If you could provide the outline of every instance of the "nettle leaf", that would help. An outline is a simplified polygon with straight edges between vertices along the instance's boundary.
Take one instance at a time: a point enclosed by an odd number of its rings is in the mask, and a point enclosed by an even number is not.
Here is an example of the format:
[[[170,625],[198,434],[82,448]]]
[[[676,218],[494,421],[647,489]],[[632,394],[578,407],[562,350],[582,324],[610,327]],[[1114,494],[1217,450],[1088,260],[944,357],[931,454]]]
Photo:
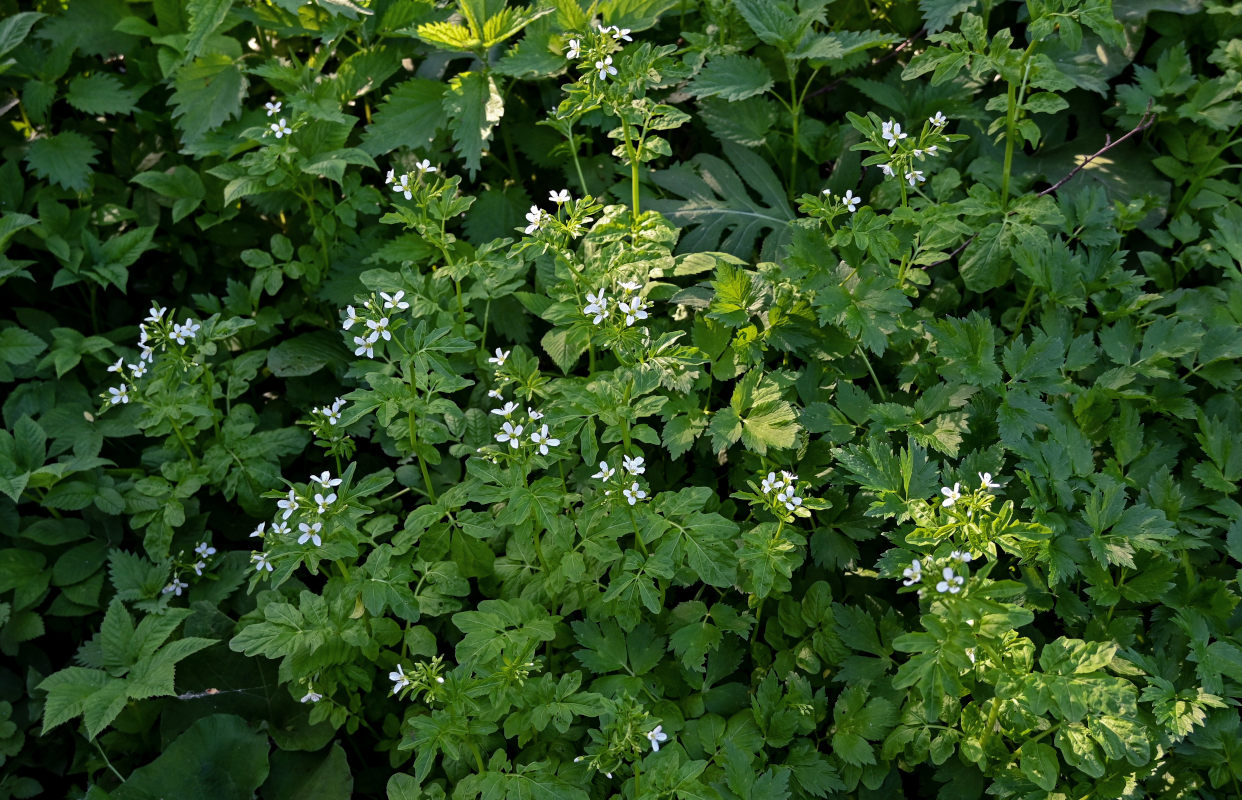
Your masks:
[[[171,98],[174,106],[172,115],[182,133],[184,144],[195,145],[208,134],[229,120],[240,115],[248,82],[238,63],[234,59],[223,53],[208,53],[180,69],[174,80],[175,90]]]
[[[90,185],[91,166],[99,152],[86,136],[71,130],[66,130],[52,136],[37,139],[29,143],[25,156],[25,160],[35,175],[72,191],[86,191]]]
[[[699,98],[720,97],[729,101],[736,101],[764,93],[775,84],[762,60],[752,56],[728,55],[712,59],[696,76],[686,89],[691,95]]]
[[[944,361],[943,374],[952,374],[958,376],[965,382],[982,387],[992,387],[1000,383],[1002,375],[995,361],[995,329],[987,318],[978,312],[971,312],[966,319],[946,318],[931,325],[937,352]]]
[[[741,258],[750,258],[757,242],[766,230],[762,251],[768,261],[787,236],[788,224],[795,216],[779,178],[762,158],[742,146],[726,141],[721,145],[728,162],[704,153],[697,154],[688,162],[651,173],[651,179],[663,189],[683,199],[657,199],[648,201],[647,205],[667,217],[670,222],[684,229],[677,252],[724,251]]]
[[[494,79],[488,74],[481,72],[467,72],[456,76],[450,83],[443,100],[443,111],[455,119],[451,131],[459,153],[464,157],[466,167],[472,178],[480,168],[484,147],[504,112],[504,103]]]
[[[735,387],[729,406],[716,412],[713,416],[707,432],[711,435],[713,448],[720,453],[740,440],[746,448],[760,455],[766,455],[769,447],[778,448],[792,447],[800,429],[794,407],[781,398],[781,390],[774,381],[757,370],[752,370],[743,377]]]
[[[115,114],[127,114],[131,112],[142,92],[136,89],[127,89],[116,76],[104,73],[98,73],[88,76],[77,75],[70,83],[65,98],[75,108],[85,113],[94,115]]]
[[[418,78],[412,78],[397,85],[376,111],[372,124],[367,127],[361,148],[373,156],[383,155],[401,147],[418,150],[428,146],[443,123],[444,106],[446,87],[442,82]]]

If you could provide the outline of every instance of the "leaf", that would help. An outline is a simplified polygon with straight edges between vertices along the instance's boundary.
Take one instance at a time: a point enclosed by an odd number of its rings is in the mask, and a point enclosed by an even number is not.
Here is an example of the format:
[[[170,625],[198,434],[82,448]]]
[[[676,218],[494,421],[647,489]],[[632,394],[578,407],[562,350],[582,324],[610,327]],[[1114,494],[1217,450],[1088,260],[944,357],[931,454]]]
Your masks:
[[[21,365],[31,361],[47,348],[47,344],[38,336],[26,330],[16,327],[10,327],[0,331],[0,361],[15,365]]]
[[[952,374],[958,376],[963,382],[990,389],[1000,383],[1002,374],[995,361],[995,330],[988,318],[976,311],[972,311],[966,319],[945,318],[931,325],[938,355],[943,359],[942,374]]]
[[[36,176],[52,182],[72,191],[86,191],[90,185],[91,166],[99,152],[86,136],[68,129],[53,136],[33,140],[28,146],[25,159]]]
[[[765,254],[774,251],[795,214],[787,202],[785,190],[776,175],[763,159],[748,149],[727,141],[721,145],[728,162],[701,152],[688,162],[651,173],[652,180],[663,189],[683,199],[657,199],[649,201],[648,205],[668,218],[674,225],[685,229],[678,245],[678,252],[724,251],[744,259],[752,257],[755,244],[764,231],[769,231],[762,250]],[[759,194],[757,200],[752,197],[751,190]]]
[[[251,730],[240,716],[217,714],[198,719],[183,733],[164,748],[158,758],[133,772],[125,782],[111,792],[112,800],[149,800],[162,797],[173,797],[194,800],[249,800],[268,775],[268,736]]]
[[[919,0],[919,7],[923,14],[928,33],[936,33],[948,26],[958,14],[975,6],[976,0]]]
[[[327,366],[345,366],[349,360],[349,353],[340,343],[340,336],[333,332],[321,331],[314,331],[285,340],[269,350],[267,356],[267,366],[277,377],[302,377],[312,375]]]
[[[188,0],[184,6],[189,18],[189,34],[183,55],[188,59],[199,57],[206,39],[224,22],[234,0]]]
[[[417,78],[412,78],[396,86],[377,110],[372,123],[366,130],[361,148],[373,156],[384,155],[399,147],[405,147],[417,150],[429,145],[443,122],[443,105],[446,88],[442,82]]]
[[[241,114],[247,81],[239,65],[230,57],[222,53],[208,53],[180,69],[174,80],[175,90],[171,99],[174,106],[172,114],[185,144],[195,144],[229,120]]]
[[[132,111],[141,93],[138,89],[126,89],[115,75],[103,73],[98,73],[88,76],[77,75],[70,83],[65,98],[75,108],[90,115],[127,114]]]
[[[37,688],[47,693],[43,708],[43,725],[41,733],[45,734],[53,728],[84,713],[88,700],[110,683],[123,684],[123,682],[109,677],[103,670],[69,667],[55,673],[42,681]]]
[[[765,43],[776,47],[783,52],[791,52],[797,45],[808,28],[810,20],[802,17],[795,13],[792,5],[784,0],[735,0],[735,6],[758,37]]]
[[[353,795],[354,782],[346,755],[339,741],[334,741],[326,753],[288,752],[278,749],[271,754],[272,775],[263,786],[262,796],[268,800],[349,800]]]
[[[1052,791],[1056,786],[1060,772],[1060,763],[1054,748],[1046,743],[1031,743],[1023,743],[1020,749],[1020,768],[1023,774],[1042,789],[1046,791]]]
[[[796,414],[792,406],[780,397],[780,390],[773,381],[756,369],[745,374],[735,387],[729,407],[716,412],[707,431],[712,437],[712,446],[718,452],[722,452],[740,439],[746,448],[760,455],[766,455],[768,447],[783,448],[793,446],[799,428]]]
[[[696,97],[720,97],[729,101],[736,101],[762,94],[771,88],[774,82],[766,67],[760,59],[751,56],[729,55],[712,59],[687,86],[687,92]]]
[[[443,100],[443,111],[456,119],[451,132],[457,145],[456,150],[464,158],[466,167],[472,179],[480,167],[484,146],[490,138],[493,129],[504,113],[504,103],[494,79],[484,72],[467,72],[458,75],[451,81]]]
[[[39,12],[27,11],[13,14],[0,21],[0,57],[4,56],[23,42],[28,35],[34,24],[47,15]]]

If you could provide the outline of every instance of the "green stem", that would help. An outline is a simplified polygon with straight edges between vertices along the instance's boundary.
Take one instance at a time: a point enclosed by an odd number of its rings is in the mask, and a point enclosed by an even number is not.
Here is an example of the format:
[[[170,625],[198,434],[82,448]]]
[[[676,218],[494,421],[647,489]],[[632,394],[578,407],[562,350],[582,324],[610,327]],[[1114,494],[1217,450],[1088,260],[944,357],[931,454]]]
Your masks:
[[[197,469],[198,464],[196,459],[181,431],[179,425],[173,424],[172,428],[175,435],[186,453],[189,460],[192,466]]]
[[[422,455],[416,429],[416,417],[412,407],[408,414],[409,426],[409,433],[411,446],[419,464],[421,474],[427,494],[432,503],[438,502],[433,488],[426,463]],[[414,401],[417,402],[417,393],[411,382],[411,391]]]
[[[1021,309],[1011,336],[1011,340],[1015,340],[1020,334],[1028,313],[1033,303],[1036,290],[1036,284],[1032,281]]]
[[[876,374],[868,357],[860,344],[856,344],[856,350],[863,360],[870,375],[882,400],[886,402],[887,400],[886,394]]]
[[[635,534],[635,540],[638,550],[644,557],[648,557],[648,552],[644,543],[642,537],[635,515],[633,506],[629,506],[628,511]]]
[[[589,192],[581,166],[579,158],[576,138],[573,134],[571,121],[567,128],[570,152],[578,181],[580,190],[583,196],[588,195]]]
[[[473,741],[469,741],[468,744],[475,758],[477,767],[480,774],[481,773],[486,772],[486,767],[479,749],[477,745]]]
[[[637,231],[640,210],[639,201],[639,187],[638,182],[639,170],[638,153],[641,146],[641,139],[637,140],[637,147],[632,140],[630,126],[627,120],[621,117],[626,150],[630,162],[631,172],[632,227],[633,232]]]
[[[1010,184],[1013,156],[1017,130],[1018,107],[1022,100],[1030,65],[1030,57],[1038,41],[1031,42],[1023,53],[1021,65],[1022,79],[1016,84],[1010,81],[1007,88],[1005,149],[1000,202],[1002,211],[1007,211],[1010,189]]]
[[[979,747],[986,757],[986,747],[993,731],[997,720],[1002,702],[1002,698],[994,696],[992,706],[985,724]]]

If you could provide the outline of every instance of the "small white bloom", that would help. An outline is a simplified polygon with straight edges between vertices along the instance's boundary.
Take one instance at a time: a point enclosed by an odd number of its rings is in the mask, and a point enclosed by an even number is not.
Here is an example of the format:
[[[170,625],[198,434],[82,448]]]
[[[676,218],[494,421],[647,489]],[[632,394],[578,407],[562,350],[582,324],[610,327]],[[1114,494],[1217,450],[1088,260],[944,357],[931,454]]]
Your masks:
[[[402,300],[405,293],[403,290],[399,290],[393,295],[384,292],[380,292],[380,296],[384,301],[384,308],[387,310],[406,310],[410,307],[408,302]]]
[[[342,483],[342,479],[332,477],[329,471],[325,470],[319,476],[313,475],[310,477],[310,481],[318,484],[326,489],[334,488]]]
[[[883,164],[879,165],[882,172],[886,177],[893,177],[895,174],[890,164]]]
[[[395,193],[402,194],[407,201],[412,199],[412,187],[409,182],[409,174],[403,174],[394,184],[393,188]]]
[[[287,520],[299,508],[297,498],[294,490],[290,489],[286,499],[278,501],[277,506],[283,510],[282,519]]]
[[[301,533],[297,541],[299,545],[304,544],[308,541],[312,542],[314,546],[318,547],[322,545],[322,539],[320,535],[323,526],[321,522],[317,521],[312,524],[300,523],[298,527]]]
[[[854,196],[850,190],[848,190],[843,197],[843,202],[850,213],[854,213],[858,205],[862,200],[858,197]]]
[[[928,147],[927,146],[926,151],[927,155],[934,157],[936,154],[939,147],[935,145],[932,145]]]
[[[952,507],[961,498],[960,483],[955,483],[952,489],[945,487],[941,487],[941,493],[945,498],[941,505],[944,507]]]
[[[512,351],[503,350],[499,347],[495,349],[495,356],[488,359],[488,363],[494,364],[498,367],[503,366]]]
[[[541,412],[537,411],[532,408],[528,407],[527,410],[527,415],[529,419],[533,422],[542,419],[545,415]]]
[[[183,589],[188,588],[188,583],[181,581],[179,577],[175,577],[171,583],[163,588],[162,593],[165,594],[174,594],[181,597]]]
[[[631,506],[635,505],[640,500],[646,498],[646,493],[642,490],[637,482],[633,482],[629,488],[623,490],[623,494]]]
[[[362,317],[358,316],[353,306],[349,305],[346,310],[347,316],[342,325],[343,330],[349,330],[354,324],[358,324],[364,321]]]
[[[389,169],[385,177],[385,185],[389,185],[393,183],[396,177],[394,169]]]
[[[402,665],[398,664],[395,671],[389,673],[388,677],[394,684],[392,694],[396,695],[404,688],[412,684],[410,678],[404,673]]]
[[[569,59],[575,59],[579,58],[581,50],[581,44],[579,39],[574,38],[569,40],[569,48],[565,56]]]
[[[604,481],[610,480],[615,473],[615,468],[610,468],[606,461],[601,461],[599,464],[599,471],[590,477]]]
[[[640,475],[645,474],[644,457],[640,456],[632,458],[628,456],[623,456],[623,468],[631,475]]]
[[[205,569],[207,565],[205,561],[200,560],[194,564],[193,568],[197,576],[201,577],[203,573],[203,569]]]
[[[391,340],[391,333],[388,327],[389,321],[389,317],[383,317],[378,320],[367,320],[367,327],[373,331],[373,336],[381,337],[386,341]]]
[[[787,492],[783,501],[785,506],[788,511],[793,511],[798,507],[802,505],[803,501],[801,497],[794,495],[792,486]]]
[[[512,415],[520,407],[517,403],[509,400],[502,408],[492,409],[491,413],[506,418]]]
[[[532,205],[529,212],[525,215],[525,219],[530,223],[525,229],[525,234],[529,235],[541,229],[544,221],[544,212],[536,206]]]
[[[973,556],[970,552],[955,550],[950,553],[950,559],[961,561],[963,563],[968,563],[973,560]]]
[[[317,506],[317,510],[319,514],[324,514],[333,502],[337,500],[337,493],[329,493],[326,497],[319,493],[314,494],[314,500]]]
[[[285,118],[281,118],[278,123],[271,123],[270,128],[277,139],[279,139],[292,133],[292,129],[288,126]]]
[[[203,558],[207,558],[217,553],[216,548],[210,546],[208,542],[204,541],[198,544],[195,549],[195,553]]]
[[[895,146],[898,141],[907,138],[908,134],[902,132],[900,124],[894,121],[890,121],[883,124],[881,134],[891,148]]]
[[[548,455],[550,447],[557,447],[560,443],[559,439],[549,437],[549,429],[548,425],[544,424],[539,431],[532,432],[530,435],[531,442],[537,446],[541,455]]]
[[[830,189],[826,188],[822,190],[821,194],[826,197],[830,197],[832,193]]]
[[[636,321],[648,319],[648,314],[646,310],[646,305],[642,299],[637,297],[626,301],[619,301],[618,308],[621,314],[625,315],[625,322],[627,326],[632,326]]]
[[[567,190],[563,189],[558,191],[550,191],[549,196],[550,201],[557,204],[569,203],[571,200],[570,196]]]
[[[115,373],[119,373],[123,370],[124,366],[124,358],[119,358],[118,360],[107,368],[107,372]]]
[[[601,287],[595,295],[587,291],[586,297],[588,301],[588,305],[583,308],[583,313],[588,316],[594,315],[593,324],[598,325],[608,317],[609,313],[607,309],[608,300],[605,295],[604,289]]]
[[[266,116],[271,117],[281,112],[282,104],[280,101],[274,101],[272,102],[267,102],[264,106],[267,111]]]
[[[939,110],[929,119],[930,124],[938,128],[947,124],[948,120]]]
[[[438,168],[432,165],[430,161],[426,159],[416,162],[415,167],[423,174],[428,174],[437,172]]]
[[[262,522],[250,533],[249,538],[264,538],[265,534],[266,522]]]
[[[133,378],[140,378],[144,376],[147,370],[147,365],[145,361],[140,360],[136,363],[127,365],[131,372]]]
[[[266,553],[253,553],[251,559],[255,566],[257,572],[261,572],[266,571],[270,573],[273,571],[274,567],[269,561]]]
[[[271,534],[278,536],[283,536],[290,533],[291,529],[289,525],[283,521],[274,522],[271,529]]]
[[[122,383],[119,387],[111,387],[107,390],[111,396],[110,399],[112,405],[121,404],[128,404],[130,400],[128,393],[128,388],[126,384]]]
[[[626,281],[618,284],[620,288],[628,292],[632,293],[637,291],[641,288],[641,284],[631,281]]]
[[[625,41],[632,42],[633,40],[630,35],[631,31],[630,29],[624,29],[617,26],[612,26],[612,37],[617,41]]]
[[[316,703],[322,700],[322,695],[313,691],[313,688],[308,686],[308,693],[301,698],[300,703]]]
[[[523,426],[519,425],[515,426],[510,422],[506,421],[502,427],[502,432],[494,436],[495,440],[500,443],[508,442],[512,449],[517,449],[520,445],[520,437],[523,431]]]
[[[358,336],[353,337],[353,342],[357,346],[354,352],[355,356],[360,356],[364,355],[368,358],[374,358],[373,346],[375,339],[373,335],[365,338]]]
[[[658,752],[660,748],[660,744],[667,741],[669,737],[662,730],[662,725],[657,725],[652,731],[646,734],[652,746],[653,752]]]
[[[909,586],[914,585],[922,580],[922,566],[920,560],[916,559],[912,561],[911,566],[903,570],[902,574],[906,579],[902,585]]]
[[[1000,484],[993,481],[993,476],[989,473],[983,472],[985,473],[978,473],[983,489],[987,489],[1000,488]]]
[[[499,400],[504,399],[502,395],[497,389],[492,389],[487,392],[487,397],[493,399]]]
[[[617,75],[617,70],[612,65],[612,60],[611,56],[605,56],[604,60],[595,62],[595,70],[597,70],[601,80],[605,80],[608,75]]]
[[[764,493],[768,494],[775,489],[780,489],[784,486],[784,482],[776,476],[775,472],[769,472],[767,476],[761,480],[761,488]]]
[[[925,178],[922,171],[918,170],[914,170],[906,173],[905,176],[910,186],[913,187],[917,185],[917,183],[925,182]]]
[[[144,321],[153,323],[158,322],[166,311],[166,307],[160,307],[157,303],[153,303],[147,316]],[[143,332],[145,336],[145,328]]]
[[[939,581],[936,586],[937,592],[955,594],[960,592],[965,580],[963,576],[956,575],[951,567],[945,567],[942,571],[943,580]]]

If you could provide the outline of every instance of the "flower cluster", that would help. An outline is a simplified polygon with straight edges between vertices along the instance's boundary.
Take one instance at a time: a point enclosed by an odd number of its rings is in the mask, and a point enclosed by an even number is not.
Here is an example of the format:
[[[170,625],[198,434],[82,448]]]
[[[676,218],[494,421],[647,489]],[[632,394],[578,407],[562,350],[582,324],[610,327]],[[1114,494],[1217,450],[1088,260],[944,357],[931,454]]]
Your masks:
[[[887,161],[878,165],[886,178],[901,175],[911,188],[926,181],[923,170],[915,168],[915,161],[921,161],[929,157],[935,157],[944,143],[948,141],[942,132],[949,120],[938,110],[927,122],[917,141],[910,142],[908,133],[902,130],[901,124],[893,120],[883,121],[880,126],[879,137],[883,142],[883,151],[887,156]]]
[[[183,324],[173,321],[173,315],[165,308],[153,303],[147,316],[139,326],[139,337],[137,343],[139,354],[135,361],[129,362],[122,356],[106,370],[127,379],[118,386],[108,388],[107,393],[100,395],[107,407],[129,403],[140,379],[144,378],[155,364],[155,355],[157,350],[163,351],[175,344],[181,349],[176,352],[184,367],[192,363],[184,348],[194,340],[203,326],[188,316]]]
[[[611,496],[613,489],[619,487],[622,496],[629,505],[633,506],[649,497],[640,483],[633,479],[645,474],[646,468],[644,456],[640,455],[634,456],[622,456],[621,471],[619,476],[616,468],[611,466],[605,461],[599,461],[599,470],[590,477],[599,481],[607,487],[604,492],[605,496]]]
[[[311,475],[306,487],[292,487],[277,502],[279,518],[270,524],[262,522],[251,532],[250,537],[262,540],[267,550],[252,553],[251,559],[257,573],[274,572],[271,551],[272,542],[285,543],[293,541],[302,546],[309,544],[316,548],[322,547],[325,527],[338,507],[338,494],[334,490],[341,485],[342,479],[325,470],[317,475]]]
[[[947,508],[954,507],[963,497],[961,482],[955,482],[952,487],[945,486],[939,489],[944,498],[941,503],[942,507]],[[980,480],[980,491],[985,492],[991,489],[1000,488],[1000,484],[995,482],[991,473],[981,472],[977,474]]]
[[[346,306],[346,316],[342,323],[342,330],[350,331],[357,327],[353,335],[354,355],[375,358],[375,347],[380,340],[391,341],[393,331],[400,321],[393,318],[394,313],[408,310],[411,306],[404,299],[405,293],[402,289],[392,294],[381,291],[378,298],[373,294],[362,303],[361,313],[352,305]]]
[[[615,327],[631,327],[636,323],[649,318],[648,311],[650,306],[641,295],[641,284],[634,282],[622,282],[617,285],[612,298],[608,296],[605,289],[601,287],[594,293],[588,292],[586,296],[587,304],[583,309],[583,314],[591,319],[593,325],[598,326],[611,319]]]
[[[963,590],[967,577],[962,571],[975,557],[968,551],[953,550],[947,557],[938,560],[931,557],[913,560],[910,565],[902,571],[903,585],[909,587],[923,584],[925,575],[932,576],[936,593],[955,595]],[[921,597],[925,590],[920,586],[918,593]]]
[[[609,78],[618,74],[617,70],[613,63],[612,54],[622,47],[622,42],[632,42],[631,30],[614,26],[597,25],[595,31],[590,34],[569,39],[565,57],[572,61],[579,60],[584,62],[583,66],[588,67],[591,74],[597,75],[600,81],[605,81]]]
[[[524,235],[529,236],[542,232],[567,235],[571,239],[577,238],[586,232],[588,225],[595,220],[592,215],[602,207],[589,195],[575,201],[566,189],[549,191],[549,201],[555,204],[557,208],[554,214],[542,209],[537,205],[532,205],[525,215],[527,226],[522,230]]]
[[[550,454],[551,450],[562,443],[559,439],[552,436],[548,424],[540,422],[545,415],[533,408],[527,407],[523,416],[519,414],[521,407],[517,402],[508,401],[500,407],[491,410],[491,414],[503,418],[500,432],[494,435],[495,441],[511,450],[518,450],[527,445],[540,454],[545,456]],[[524,421],[518,420],[524,416]]]
[[[421,159],[415,163],[415,171],[398,174],[395,169],[389,169],[385,178],[385,184],[392,186],[394,193],[402,196],[407,200],[412,200],[416,191],[423,185],[423,176],[438,173],[439,169],[427,159]]]
[[[344,399],[340,397],[336,397],[331,404],[320,407],[313,408],[311,414],[315,417],[320,418],[329,426],[335,426],[340,423],[341,413],[345,405]]]
[[[435,687],[445,683],[445,679],[441,673],[445,670],[443,659],[439,656],[435,656],[428,662],[418,662],[414,664],[410,671],[406,672],[402,664],[398,663],[395,669],[388,673],[388,679],[393,685],[391,694],[395,696],[407,689],[411,690],[404,695],[409,699],[415,699],[420,693],[425,693],[429,696],[433,695]]]
[[[181,596],[183,592],[190,585],[181,578],[185,572],[192,570],[197,577],[201,577],[208,566],[208,560],[218,551],[206,541],[202,541],[194,549],[194,562],[182,561],[183,553],[179,553],[174,562],[174,572],[171,582],[161,590],[161,594],[168,595]]]

